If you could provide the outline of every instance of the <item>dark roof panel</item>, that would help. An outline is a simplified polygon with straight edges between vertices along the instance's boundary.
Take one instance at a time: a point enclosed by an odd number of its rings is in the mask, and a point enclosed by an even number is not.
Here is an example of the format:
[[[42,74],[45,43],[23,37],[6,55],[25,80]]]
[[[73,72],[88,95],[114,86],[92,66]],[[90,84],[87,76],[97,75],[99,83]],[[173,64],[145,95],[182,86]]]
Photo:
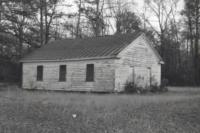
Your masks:
[[[118,35],[99,37],[88,38],[82,39],[68,39],[55,41],[48,44],[36,50],[23,58],[22,61],[35,60],[50,60],[71,59],[76,59],[98,57],[111,57],[115,56],[123,49],[133,41],[141,35],[141,33],[133,33],[135,34]]]

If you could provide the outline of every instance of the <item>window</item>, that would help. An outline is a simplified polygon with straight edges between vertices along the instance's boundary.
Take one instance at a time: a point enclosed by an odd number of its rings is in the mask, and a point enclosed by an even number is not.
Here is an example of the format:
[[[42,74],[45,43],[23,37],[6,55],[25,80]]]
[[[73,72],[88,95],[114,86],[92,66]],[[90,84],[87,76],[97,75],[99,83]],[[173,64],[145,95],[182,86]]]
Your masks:
[[[59,74],[59,81],[62,81],[60,82],[65,81],[66,81],[66,65],[60,65]]]
[[[148,70],[148,74],[149,86],[153,85],[152,84],[152,80],[153,80],[151,67],[148,67],[147,70]]]
[[[43,81],[43,66],[37,66],[37,81]]]
[[[94,81],[94,64],[87,64],[86,73],[86,80],[87,82],[91,82]]]

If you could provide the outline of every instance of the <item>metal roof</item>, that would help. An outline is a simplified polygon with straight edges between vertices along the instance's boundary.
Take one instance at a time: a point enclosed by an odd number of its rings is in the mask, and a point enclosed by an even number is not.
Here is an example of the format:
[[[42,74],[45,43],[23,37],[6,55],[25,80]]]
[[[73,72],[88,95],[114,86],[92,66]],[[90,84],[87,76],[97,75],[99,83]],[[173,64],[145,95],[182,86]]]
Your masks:
[[[96,59],[104,57],[115,57],[127,46],[142,34],[140,31],[139,33],[120,35],[114,35],[110,36],[96,37],[81,39],[71,39],[57,40],[45,45],[42,47],[33,51],[33,52],[24,57],[21,61],[23,62],[28,61],[55,60],[64,60],[81,59],[94,58]]]

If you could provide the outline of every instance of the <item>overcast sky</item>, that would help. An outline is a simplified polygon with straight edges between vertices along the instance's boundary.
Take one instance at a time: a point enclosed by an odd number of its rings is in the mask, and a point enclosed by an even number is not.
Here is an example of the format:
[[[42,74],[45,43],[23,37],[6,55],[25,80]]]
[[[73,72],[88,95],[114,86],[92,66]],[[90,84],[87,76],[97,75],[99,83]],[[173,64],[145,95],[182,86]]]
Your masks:
[[[135,0],[137,10],[136,8],[136,10],[139,14],[143,13],[144,9],[144,0]],[[176,16],[177,20],[178,21],[181,16],[180,13],[183,9],[184,7],[184,0],[179,0],[178,4],[177,5],[177,12]],[[158,20],[154,17],[154,13],[153,15],[152,12],[147,11],[147,13],[146,13],[149,18],[149,19],[154,26],[157,27],[158,27]]]
[[[63,0],[66,2],[64,2],[60,5],[59,6],[59,11],[65,12],[66,13],[77,12],[77,6],[78,5],[74,4],[74,0]],[[140,16],[141,16],[141,15],[144,11],[144,0],[124,0],[124,2],[132,2],[136,3],[132,6],[131,7],[132,10]],[[147,11],[146,16],[147,14],[148,18],[152,24],[155,28],[158,28],[158,24],[157,20],[151,12]],[[185,0],[179,0],[179,2],[177,6],[178,6],[177,17],[176,15],[177,21],[180,17],[180,13],[184,6],[184,2],[183,1]],[[71,4],[73,6],[69,8],[67,8],[63,5],[67,3],[67,4]]]

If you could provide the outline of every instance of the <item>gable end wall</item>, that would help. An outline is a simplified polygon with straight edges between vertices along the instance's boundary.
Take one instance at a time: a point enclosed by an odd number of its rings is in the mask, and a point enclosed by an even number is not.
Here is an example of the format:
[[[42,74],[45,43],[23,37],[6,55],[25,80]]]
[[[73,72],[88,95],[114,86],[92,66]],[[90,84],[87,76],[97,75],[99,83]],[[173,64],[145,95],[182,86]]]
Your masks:
[[[144,35],[142,35],[139,37],[134,41],[117,56],[121,58],[121,59],[115,62],[116,64],[116,69],[115,74],[116,72],[115,86],[115,90],[119,91],[123,90],[126,83],[126,82],[133,81],[139,86],[145,87],[150,85],[151,84],[155,84],[160,85],[161,79],[161,64],[159,63],[159,59],[153,50],[149,45]]]

